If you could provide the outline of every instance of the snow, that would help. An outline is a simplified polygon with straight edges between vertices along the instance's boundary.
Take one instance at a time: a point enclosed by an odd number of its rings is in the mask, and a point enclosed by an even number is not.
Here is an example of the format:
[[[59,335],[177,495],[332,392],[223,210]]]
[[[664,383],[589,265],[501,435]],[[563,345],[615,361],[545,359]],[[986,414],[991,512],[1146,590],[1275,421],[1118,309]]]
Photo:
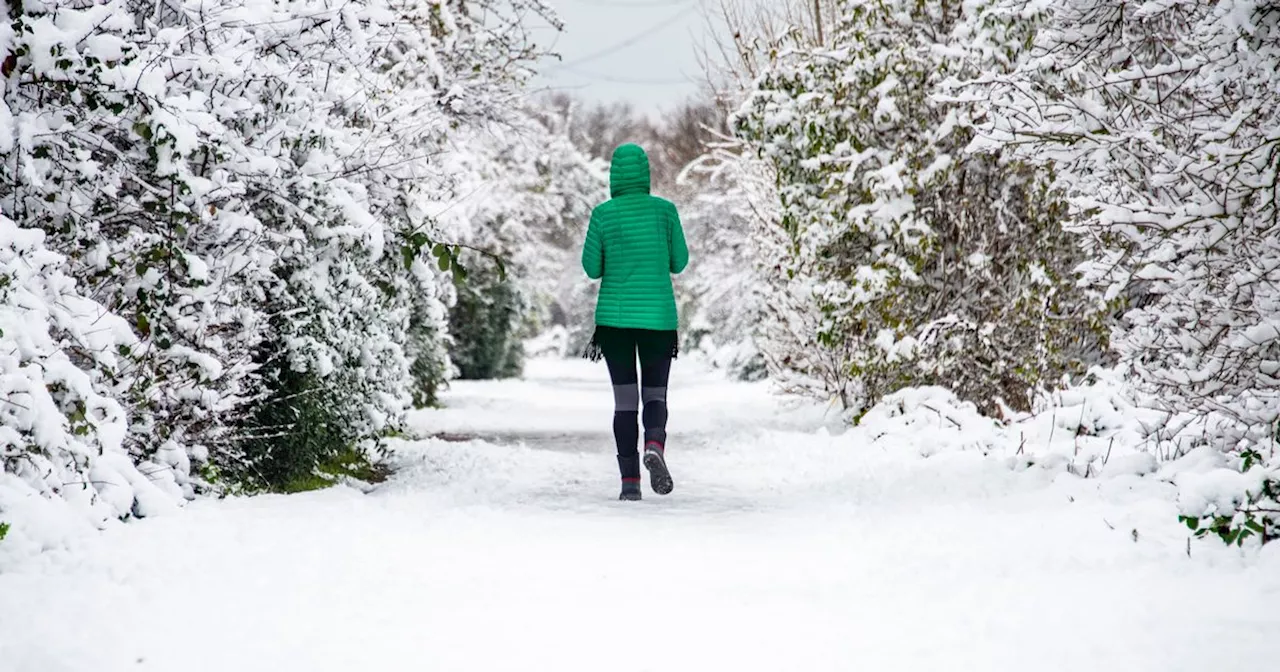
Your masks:
[[[1280,622],[1280,548],[1237,549],[1187,540],[1169,482],[1134,475],[1151,467],[1132,456],[1108,479],[1081,479],[1059,468],[1011,469],[999,430],[941,389],[911,390],[886,401],[858,428],[842,433],[827,425],[823,408],[784,405],[763,385],[728,382],[685,358],[674,369],[669,459],[678,487],[673,495],[620,504],[609,430],[610,396],[603,366],[579,361],[533,361],[522,381],[453,384],[444,409],[411,416],[418,432],[474,435],[400,441],[394,478],[367,493],[345,486],[299,495],[193,501],[181,512],[90,532],[63,520],[42,555],[0,557],[0,659],[6,672],[201,670],[653,670],[1147,670],[1271,670]],[[1032,415],[1019,422],[1035,428],[1049,421]]]
[[[602,365],[583,359],[534,359],[527,363],[524,380],[453,383],[455,387],[447,396],[447,408],[412,412],[407,424],[420,435],[459,434],[542,436],[609,433],[613,403],[607,373]],[[668,429],[673,433],[704,433],[742,422],[786,428],[805,427],[821,423],[825,415],[823,409],[810,406],[791,410],[781,409],[767,382],[738,383],[707,376],[699,363],[686,367],[678,358],[668,394],[671,411]]]

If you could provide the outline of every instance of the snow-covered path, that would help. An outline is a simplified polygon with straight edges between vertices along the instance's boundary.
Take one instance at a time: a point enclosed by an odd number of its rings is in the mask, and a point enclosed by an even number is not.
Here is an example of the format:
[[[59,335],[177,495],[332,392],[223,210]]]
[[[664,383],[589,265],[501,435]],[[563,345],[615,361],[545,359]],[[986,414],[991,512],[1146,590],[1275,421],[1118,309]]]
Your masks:
[[[820,431],[821,409],[781,411],[762,386],[722,382],[681,361],[673,383],[670,461],[678,488],[672,496],[620,504],[608,427],[611,400],[602,368],[579,362],[534,364],[526,381],[460,385],[448,397],[450,409],[415,415],[418,430],[447,437],[401,444],[397,476],[368,495],[346,487],[299,495],[196,502],[179,515],[131,523],[8,568],[0,577],[0,671],[17,672],[373,670],[735,671],[910,670],[1260,671],[1273,669],[1280,622],[1280,554],[1268,548],[1259,557],[1196,543],[1190,559],[1165,486],[1147,479],[1081,479],[1040,470],[1015,471],[976,452],[943,452],[928,458]]]

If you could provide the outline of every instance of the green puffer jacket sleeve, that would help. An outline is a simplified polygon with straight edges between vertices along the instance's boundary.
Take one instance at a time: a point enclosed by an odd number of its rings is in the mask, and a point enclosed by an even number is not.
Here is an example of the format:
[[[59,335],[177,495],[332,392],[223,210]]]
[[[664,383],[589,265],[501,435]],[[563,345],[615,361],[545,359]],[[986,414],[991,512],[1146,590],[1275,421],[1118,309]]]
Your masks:
[[[585,272],[590,279],[601,279],[604,272],[604,251],[600,238],[600,229],[595,209],[593,210],[582,253],[582,264]]]
[[[673,204],[671,210],[671,237],[669,245],[670,263],[670,273],[679,274],[686,268],[689,260],[689,253],[678,213]]]

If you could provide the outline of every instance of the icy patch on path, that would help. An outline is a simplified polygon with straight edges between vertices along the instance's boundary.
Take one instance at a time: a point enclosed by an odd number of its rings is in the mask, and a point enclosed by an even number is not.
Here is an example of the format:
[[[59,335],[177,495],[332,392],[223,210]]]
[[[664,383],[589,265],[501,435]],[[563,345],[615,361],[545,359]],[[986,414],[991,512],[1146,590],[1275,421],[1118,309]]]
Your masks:
[[[607,432],[610,393],[597,368],[539,363],[527,381],[455,386],[451,410],[418,415],[419,427],[512,438],[514,442],[403,441],[396,477],[367,496],[345,487],[302,495],[196,502],[183,514],[117,527],[68,551],[46,554],[0,574],[0,669],[6,672],[438,670],[673,671],[831,670],[1136,671],[1271,670],[1280,622],[1280,548],[1253,555],[1197,543],[1188,559],[1168,485],[1134,476],[1084,480],[1045,469],[1017,470],[976,450],[932,454],[820,432],[821,408],[781,412],[756,386],[739,386],[685,369],[673,387],[673,496],[617,503],[615,467]],[[556,421],[573,424],[544,442]]]

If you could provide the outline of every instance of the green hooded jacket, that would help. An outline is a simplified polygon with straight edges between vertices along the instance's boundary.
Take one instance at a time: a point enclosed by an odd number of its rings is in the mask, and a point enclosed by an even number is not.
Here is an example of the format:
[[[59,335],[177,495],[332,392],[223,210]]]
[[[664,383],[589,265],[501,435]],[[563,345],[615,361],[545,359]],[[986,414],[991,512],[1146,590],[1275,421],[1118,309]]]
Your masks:
[[[678,320],[671,275],[682,272],[688,263],[688,250],[676,207],[669,201],[650,195],[651,182],[649,160],[643,149],[635,144],[623,144],[612,155],[610,181],[611,199],[593,209],[582,253],[582,265],[589,278],[602,280],[595,316],[597,326],[657,330],[676,330]]]

